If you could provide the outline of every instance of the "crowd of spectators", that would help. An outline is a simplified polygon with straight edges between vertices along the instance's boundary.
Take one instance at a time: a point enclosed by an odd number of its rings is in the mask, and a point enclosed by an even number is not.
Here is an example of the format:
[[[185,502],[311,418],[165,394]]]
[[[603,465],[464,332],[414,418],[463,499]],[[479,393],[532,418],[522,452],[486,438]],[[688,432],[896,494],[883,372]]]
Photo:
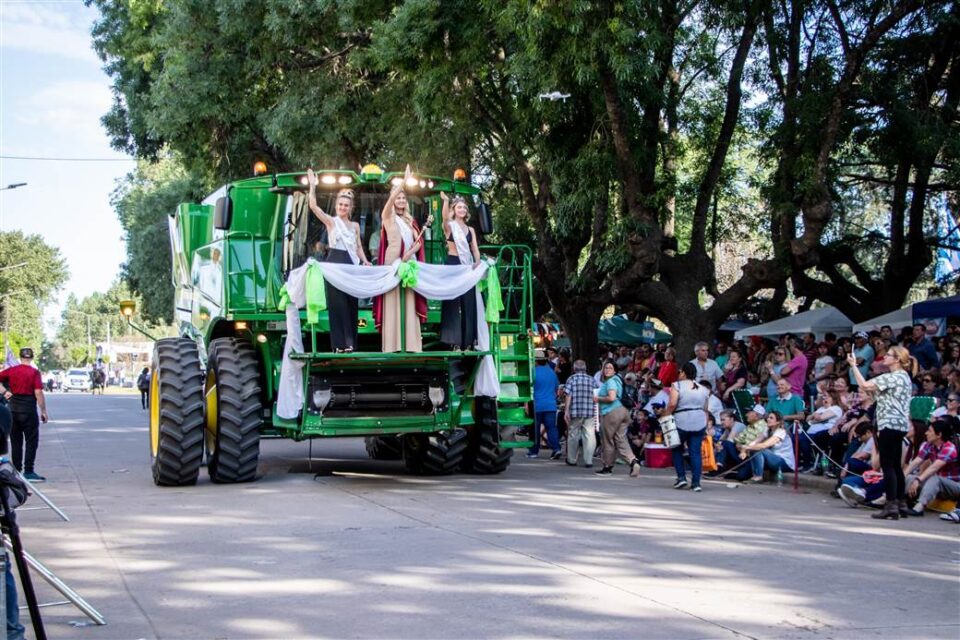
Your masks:
[[[544,430],[552,459],[565,459],[567,465],[593,467],[594,452],[603,459],[598,474],[612,475],[617,461],[626,464],[631,476],[639,475],[646,448],[653,443],[670,445],[677,489],[702,490],[701,475],[758,483],[795,471],[834,478],[833,496],[854,507],[863,505],[880,509],[874,516],[889,519],[923,515],[933,503],[939,509],[960,499],[960,471],[956,440],[960,429],[960,326],[951,325],[945,337],[929,338],[922,323],[896,333],[889,327],[839,338],[828,332],[820,342],[814,334],[780,336],[778,340],[753,337],[747,341],[698,343],[686,358],[671,346],[601,347],[603,357],[594,367],[572,359],[566,350],[547,349],[535,372],[536,423]],[[955,507],[941,517],[960,523],[960,512]],[[527,456],[539,457],[540,437]]]

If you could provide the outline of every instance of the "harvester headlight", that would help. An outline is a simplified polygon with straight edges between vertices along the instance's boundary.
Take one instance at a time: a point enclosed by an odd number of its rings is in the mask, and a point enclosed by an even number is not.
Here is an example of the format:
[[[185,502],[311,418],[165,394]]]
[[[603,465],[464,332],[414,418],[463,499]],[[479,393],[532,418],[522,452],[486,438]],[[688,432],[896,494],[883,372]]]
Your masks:
[[[403,183],[403,178],[401,177],[396,177],[391,180],[391,184],[394,186],[401,186]]]
[[[236,321],[235,324],[235,330],[240,331],[244,331],[248,329],[248,323],[245,321]]]
[[[435,185],[434,181],[430,180],[427,183],[427,187],[431,189],[433,189]]]
[[[417,186],[418,185],[418,181],[416,177],[412,176],[408,178],[405,180],[406,186],[413,187]]]
[[[328,185],[336,184],[336,177],[330,174],[326,174],[321,177],[321,183]]]
[[[418,181],[418,184],[420,188],[424,188],[427,186],[427,182],[426,181],[421,179],[421,180]]]
[[[353,178],[349,175],[343,174],[345,175],[340,175],[338,179],[339,184],[343,185],[347,185],[351,183]]]
[[[314,406],[321,415],[332,399],[332,389],[328,387],[329,388],[322,388],[318,389],[313,392],[312,401]]]
[[[301,176],[299,179],[300,184],[301,184],[308,187],[309,183],[307,176]]]
[[[261,333],[256,336],[256,338],[257,342],[262,344],[267,342],[267,337],[266,335]]]
[[[430,385],[428,388],[428,396],[436,411],[443,403],[446,396],[442,387]]]

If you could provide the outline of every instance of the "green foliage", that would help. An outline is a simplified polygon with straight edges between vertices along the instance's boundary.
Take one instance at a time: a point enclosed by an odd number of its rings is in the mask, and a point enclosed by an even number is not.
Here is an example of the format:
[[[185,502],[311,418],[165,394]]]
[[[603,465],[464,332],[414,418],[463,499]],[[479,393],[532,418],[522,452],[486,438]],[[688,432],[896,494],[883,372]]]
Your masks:
[[[0,329],[8,327],[8,339],[14,351],[23,346],[30,346],[37,350],[42,340],[42,307],[51,301],[55,293],[63,286],[67,279],[67,266],[58,249],[47,245],[39,235],[24,235],[21,231],[0,232]]]
[[[123,275],[130,288],[142,297],[143,303],[141,311],[144,317],[153,322],[172,323],[174,290],[170,273],[171,262],[168,220],[180,202],[195,200],[202,197],[202,190],[198,180],[187,172],[173,156],[166,154],[155,163],[142,162],[119,184],[111,199],[125,233],[127,248],[127,261],[123,268]]]

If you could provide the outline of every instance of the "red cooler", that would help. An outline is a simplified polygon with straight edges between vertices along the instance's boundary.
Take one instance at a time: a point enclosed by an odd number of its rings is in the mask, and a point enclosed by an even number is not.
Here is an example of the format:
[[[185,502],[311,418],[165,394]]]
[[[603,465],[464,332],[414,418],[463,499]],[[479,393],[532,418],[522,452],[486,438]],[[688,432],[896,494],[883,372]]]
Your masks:
[[[667,468],[673,466],[671,449],[662,444],[654,444],[652,443],[645,446],[644,451],[646,466],[650,468]]]

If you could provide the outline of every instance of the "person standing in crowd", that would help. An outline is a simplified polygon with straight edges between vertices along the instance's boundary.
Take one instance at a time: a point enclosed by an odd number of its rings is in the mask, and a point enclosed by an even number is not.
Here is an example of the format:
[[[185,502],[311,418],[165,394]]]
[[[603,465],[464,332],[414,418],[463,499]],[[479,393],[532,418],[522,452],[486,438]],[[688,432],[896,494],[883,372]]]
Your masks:
[[[778,382],[780,378],[785,378],[789,383],[791,392],[802,399],[804,394],[804,387],[807,376],[808,359],[802,349],[796,343],[792,337],[787,339],[787,343],[785,347],[781,347],[783,353],[790,358],[788,362],[777,371],[771,370],[771,378]]]
[[[723,373],[715,361],[709,358],[709,345],[705,342],[698,342],[694,347],[695,358],[689,362],[694,365],[696,369],[696,377],[692,380],[699,381],[706,380],[710,382],[712,388],[717,388],[717,382],[722,377]]]
[[[336,215],[332,216],[323,211],[317,203],[316,195],[317,177],[311,168],[307,170],[308,187],[308,202],[310,210],[325,226],[328,238],[328,250],[326,261],[331,263],[371,265],[364,253],[358,224],[351,220],[354,203],[354,194],[352,190],[343,189],[338,192],[335,202]],[[330,329],[331,348],[336,352],[352,352],[357,348],[358,338],[358,299],[325,282],[327,306]]]
[[[48,422],[48,417],[40,372],[32,366],[34,351],[28,347],[19,351],[21,364],[0,371],[0,382],[4,386],[3,395],[8,402],[12,417],[12,426],[10,436],[12,447],[12,461],[17,470],[22,471],[26,479],[33,482],[42,482],[46,479],[35,472],[35,463],[39,440],[39,422]]]
[[[885,487],[886,502],[882,511],[871,516],[876,519],[899,519],[901,512],[907,513],[904,475],[901,461],[903,436],[910,428],[910,416],[909,409],[912,387],[910,375],[906,369],[914,369],[915,363],[908,350],[902,347],[892,347],[885,356],[885,363],[891,371],[868,381],[857,366],[857,357],[852,353],[848,355],[848,362],[861,390],[876,394],[876,423],[878,431],[878,449]]]
[[[954,501],[960,500],[960,465],[956,446],[950,439],[953,432],[951,425],[958,422],[953,418],[944,418],[932,422],[927,428],[925,436],[927,441],[920,447],[919,455],[911,461],[905,471],[907,494],[912,498],[916,498],[916,504],[908,511],[910,516],[922,516],[927,505],[936,498]],[[930,463],[921,468],[924,462]]]
[[[865,380],[870,374],[870,367],[873,363],[875,354],[873,349],[868,343],[868,334],[862,331],[854,334],[854,344],[852,349],[852,353],[855,357],[855,365],[848,360],[848,364],[851,368],[849,375],[849,381],[852,388],[857,387],[856,376],[852,369],[857,368]]]
[[[827,386],[825,384],[834,374],[834,359],[828,352],[829,347],[825,342],[821,342],[817,346],[818,357],[816,358],[811,382],[812,388],[811,395],[815,397],[824,389],[821,385]]]
[[[668,388],[677,380],[679,369],[676,359],[676,350],[672,347],[667,347],[664,352],[664,360],[658,369],[656,377],[660,382],[662,387]]]
[[[556,422],[557,414],[557,392],[559,384],[556,374],[545,357],[541,357],[537,359],[534,375],[534,393],[535,427],[533,431],[534,446],[528,451],[527,458],[538,458],[540,447],[540,428],[545,427],[548,443],[552,451],[550,459],[559,460],[562,456]]]
[[[673,415],[682,445],[672,448],[673,462],[677,477],[673,487],[678,490],[688,487],[683,456],[683,445],[688,447],[691,470],[691,489],[696,492],[701,491],[702,457],[702,442],[706,434],[708,408],[709,390],[698,383],[698,368],[691,361],[681,367],[678,381],[671,386],[669,403],[663,415]],[[699,344],[697,351],[699,356]]]
[[[640,463],[630,447],[626,433],[629,422],[629,414],[620,401],[623,389],[623,383],[617,374],[615,361],[607,359],[602,368],[603,383],[600,387],[596,400],[599,405],[601,420],[602,450],[602,468],[595,473],[599,475],[608,475],[612,473],[618,454],[629,464],[631,477],[638,477],[640,472]]]
[[[724,370],[729,357],[728,346],[724,341],[718,341],[715,348],[715,355],[714,360],[721,369]]]
[[[147,409],[150,383],[150,375],[148,366],[143,368],[137,379],[137,387],[141,395],[141,404],[143,410]]]
[[[787,364],[787,349],[777,345],[771,353],[772,359],[764,364],[763,372],[766,384],[765,389],[765,394],[768,399],[776,396],[777,392],[777,382],[780,378],[780,374]]]
[[[911,339],[905,343],[910,354],[916,361],[921,371],[925,372],[939,367],[939,360],[937,356],[936,349],[932,342],[926,337],[926,326],[922,323],[915,323],[912,328]]]
[[[582,439],[584,467],[591,468],[595,450],[597,445],[594,424],[595,409],[594,392],[599,386],[592,376],[588,375],[585,360],[576,360],[573,364],[573,372],[564,385],[564,417],[568,426],[567,435],[567,465],[576,466]]]

